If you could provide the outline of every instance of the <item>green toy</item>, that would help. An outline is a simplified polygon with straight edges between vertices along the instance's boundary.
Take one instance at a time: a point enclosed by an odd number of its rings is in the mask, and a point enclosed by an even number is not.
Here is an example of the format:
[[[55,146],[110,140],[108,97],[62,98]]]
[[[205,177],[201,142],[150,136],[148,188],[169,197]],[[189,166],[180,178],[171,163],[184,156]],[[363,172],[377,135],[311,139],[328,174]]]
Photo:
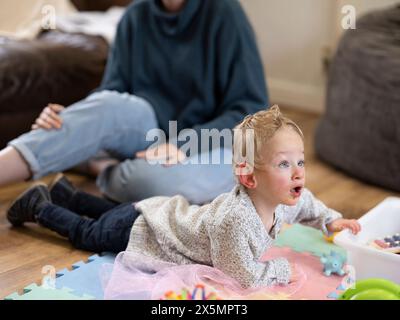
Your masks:
[[[370,279],[359,280],[355,284],[355,288],[351,288],[345,291],[339,298],[339,300],[400,300],[400,285],[385,279],[372,278]]]

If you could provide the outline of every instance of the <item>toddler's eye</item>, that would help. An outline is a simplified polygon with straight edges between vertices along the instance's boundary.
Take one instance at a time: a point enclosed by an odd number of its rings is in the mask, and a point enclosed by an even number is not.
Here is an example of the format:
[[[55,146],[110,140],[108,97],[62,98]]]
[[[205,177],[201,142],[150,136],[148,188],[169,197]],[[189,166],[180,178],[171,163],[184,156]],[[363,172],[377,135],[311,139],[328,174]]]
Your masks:
[[[279,168],[288,168],[289,166],[289,162],[287,161],[283,161],[279,164]]]
[[[302,160],[298,162],[298,166],[303,167],[305,166],[305,162],[306,161]]]

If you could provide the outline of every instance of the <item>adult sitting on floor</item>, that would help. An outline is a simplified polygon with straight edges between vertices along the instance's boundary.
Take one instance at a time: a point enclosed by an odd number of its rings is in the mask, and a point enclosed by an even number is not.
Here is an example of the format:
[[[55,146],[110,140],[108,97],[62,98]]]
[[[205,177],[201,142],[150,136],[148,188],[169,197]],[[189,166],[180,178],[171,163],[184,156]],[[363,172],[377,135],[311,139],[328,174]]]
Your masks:
[[[201,149],[188,155],[179,147],[186,146],[184,129],[192,128],[199,138],[190,141],[199,147],[207,143],[200,139],[202,129],[232,129],[244,116],[265,108],[268,102],[262,64],[257,48],[254,34],[238,0],[142,0],[130,5],[119,24],[116,38],[100,88],[86,98],[66,108],[50,104],[36,121],[35,129],[10,142],[0,153],[0,185],[30,179],[37,179],[48,174],[70,168],[105,149],[120,161],[104,167],[97,179],[98,186],[105,195],[118,202],[134,201],[153,196],[181,194],[194,203],[205,203],[220,193],[229,191],[234,184],[231,172],[231,144]],[[164,131],[168,140],[160,144],[151,152],[143,152],[150,147],[154,148],[154,140],[146,141],[146,135],[153,129],[160,129]],[[195,164],[187,160],[212,158],[221,154],[224,164]],[[178,138],[169,132],[170,121],[176,121]],[[165,165],[148,161],[161,158],[166,160]]]

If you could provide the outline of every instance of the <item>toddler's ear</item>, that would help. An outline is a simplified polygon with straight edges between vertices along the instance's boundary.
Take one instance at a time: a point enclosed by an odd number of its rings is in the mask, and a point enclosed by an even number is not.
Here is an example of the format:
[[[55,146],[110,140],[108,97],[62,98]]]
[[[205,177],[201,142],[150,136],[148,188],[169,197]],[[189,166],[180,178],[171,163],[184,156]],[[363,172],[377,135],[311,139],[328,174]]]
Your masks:
[[[256,187],[257,186],[257,182],[254,173],[253,168],[250,166],[245,162],[244,162],[237,165],[236,164],[235,173],[238,177],[238,179],[241,184],[247,188],[252,189]]]

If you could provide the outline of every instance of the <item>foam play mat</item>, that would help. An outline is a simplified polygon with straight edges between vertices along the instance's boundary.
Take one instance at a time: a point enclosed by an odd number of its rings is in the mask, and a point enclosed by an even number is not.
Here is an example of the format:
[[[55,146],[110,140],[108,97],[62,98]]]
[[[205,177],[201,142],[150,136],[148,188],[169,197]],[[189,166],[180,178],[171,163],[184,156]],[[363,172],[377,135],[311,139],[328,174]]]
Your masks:
[[[275,246],[267,251],[262,260],[272,259],[278,257],[284,257],[299,266],[305,275],[303,283],[295,290],[290,290],[286,288],[269,292],[257,292],[243,298],[254,299],[337,299],[344,289],[345,276],[334,275],[327,277],[323,272],[323,264],[319,261],[321,257],[333,251],[345,258],[345,251],[339,247],[325,240],[322,232],[302,225],[287,226],[281,233],[276,240]],[[23,294],[13,293],[6,297],[4,300],[104,300],[103,286],[100,274],[101,268],[107,266],[112,269],[116,255],[108,253],[103,254],[91,256],[87,262],[80,261],[72,265],[71,270],[65,269],[56,272],[55,283],[53,287],[32,284],[24,288]],[[193,284],[190,288],[176,288],[180,293],[181,289],[188,293],[196,289],[197,284]],[[165,290],[166,294],[171,293],[171,290]]]
[[[298,224],[290,226],[280,233],[275,242],[274,245],[278,247],[288,247],[292,249],[297,252],[307,252],[319,257],[323,256],[325,254],[329,254],[333,250],[338,253],[346,259],[346,251],[336,245],[325,240],[321,231],[316,229]]]
[[[105,253],[101,255],[94,255],[88,258],[87,262],[80,261],[72,265],[72,270],[64,269],[56,272],[55,287],[47,286],[39,286],[36,284],[32,284],[24,288],[22,296],[15,292],[4,299],[7,300],[88,300],[103,299],[103,291],[99,274],[101,266],[105,264],[112,264],[115,258],[115,254]]]

